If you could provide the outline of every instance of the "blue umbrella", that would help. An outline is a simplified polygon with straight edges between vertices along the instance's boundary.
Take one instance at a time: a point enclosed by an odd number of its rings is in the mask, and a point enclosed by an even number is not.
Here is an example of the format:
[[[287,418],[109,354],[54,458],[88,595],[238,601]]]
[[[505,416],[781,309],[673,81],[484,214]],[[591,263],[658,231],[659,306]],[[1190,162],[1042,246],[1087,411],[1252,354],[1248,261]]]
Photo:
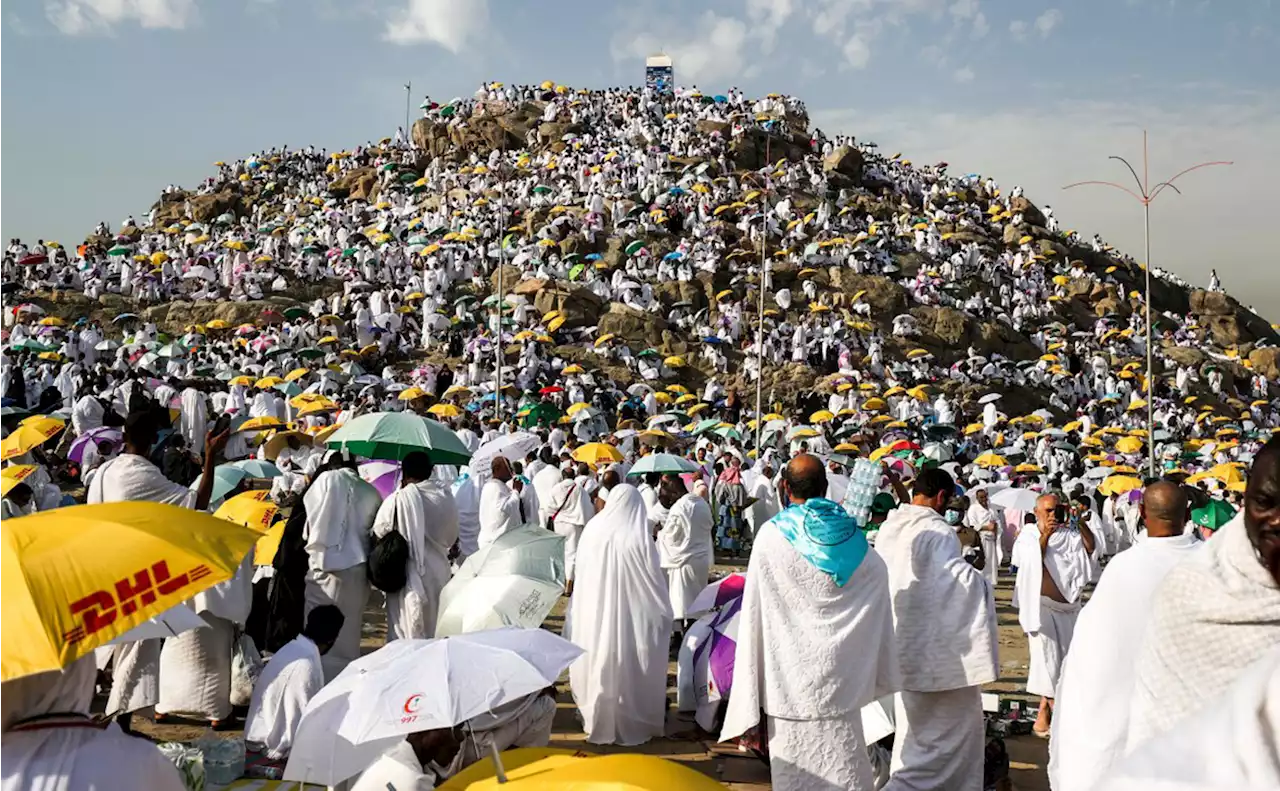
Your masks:
[[[723,343],[723,339],[719,337],[715,336],[706,336],[701,339],[703,343],[714,344],[718,344]]]
[[[215,476],[210,502],[216,502],[222,500],[246,478],[251,477],[249,473],[230,464],[224,464],[217,467],[214,472]],[[193,491],[198,491],[203,475],[199,474],[189,488]]]
[[[699,471],[699,466],[695,463],[682,457],[661,453],[655,453],[644,457],[637,462],[628,473],[628,476],[635,476],[649,473],[674,474]]]
[[[597,253],[590,253],[585,256],[584,260],[592,261],[597,260],[602,260],[602,256]]]
[[[684,253],[677,251],[672,252],[668,253],[664,256],[664,260],[676,260],[680,259],[684,257]]]
[[[669,194],[676,195],[681,195],[686,194],[686,190],[680,187],[673,187],[669,189]]]
[[[231,466],[244,471],[251,477],[262,478],[268,478],[277,477],[282,474],[280,469],[274,463],[253,459],[248,459],[235,462],[225,466]]]
[[[715,95],[713,98],[714,101],[718,103],[728,103],[728,98],[724,95]]]

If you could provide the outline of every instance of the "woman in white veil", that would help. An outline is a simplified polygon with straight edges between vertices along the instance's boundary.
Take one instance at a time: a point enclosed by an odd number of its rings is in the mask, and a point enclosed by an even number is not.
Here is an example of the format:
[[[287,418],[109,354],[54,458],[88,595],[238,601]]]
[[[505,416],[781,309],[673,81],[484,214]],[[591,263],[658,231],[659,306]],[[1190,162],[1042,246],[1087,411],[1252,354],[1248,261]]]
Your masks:
[[[586,525],[578,547],[576,584],[566,621],[565,636],[587,651],[570,669],[570,687],[583,719],[588,743],[638,745],[663,734],[666,706],[666,682],[672,615],[665,579],[647,519],[647,510],[640,492],[633,486],[624,484],[612,489],[605,508]]]

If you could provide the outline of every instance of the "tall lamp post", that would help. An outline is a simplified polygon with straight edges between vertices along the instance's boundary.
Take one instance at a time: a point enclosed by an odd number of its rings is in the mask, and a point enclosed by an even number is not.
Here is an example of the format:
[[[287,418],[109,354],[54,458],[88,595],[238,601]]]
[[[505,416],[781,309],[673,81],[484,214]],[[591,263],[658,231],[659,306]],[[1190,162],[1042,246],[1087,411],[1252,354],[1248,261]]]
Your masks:
[[[404,128],[404,133],[406,144],[411,140],[410,127],[411,99],[411,81],[405,83],[403,86],[406,92],[405,121]]]
[[[1150,240],[1150,205],[1166,187],[1182,194],[1174,182],[1189,172],[1211,166],[1234,164],[1229,161],[1212,161],[1199,163],[1183,170],[1167,180],[1151,186],[1149,179],[1148,134],[1143,130],[1143,175],[1139,177],[1134,167],[1123,157],[1112,155],[1109,159],[1121,161],[1129,170],[1137,188],[1137,192],[1119,183],[1106,181],[1083,181],[1065,185],[1063,190],[1085,185],[1107,186],[1121,190],[1140,202],[1143,208],[1144,230],[1145,314],[1147,437],[1148,476],[1154,477],[1156,469],[1154,445],[1154,416],[1153,337]]]
[[[756,414],[756,451],[758,460],[762,453],[763,413],[762,409],[763,389],[763,361],[764,319],[768,278],[767,242],[768,232],[768,213],[767,182],[761,182],[761,246],[760,269],[758,280],[759,298],[758,302],[756,363],[757,373],[755,408]],[[765,164],[767,168],[771,162],[770,152],[771,136],[766,128]]]

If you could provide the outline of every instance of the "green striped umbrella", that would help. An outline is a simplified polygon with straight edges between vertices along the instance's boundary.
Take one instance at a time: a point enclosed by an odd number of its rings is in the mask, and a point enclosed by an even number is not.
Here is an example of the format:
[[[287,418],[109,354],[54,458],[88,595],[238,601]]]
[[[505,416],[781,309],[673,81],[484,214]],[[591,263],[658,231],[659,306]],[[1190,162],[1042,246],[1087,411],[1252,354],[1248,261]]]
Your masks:
[[[359,416],[344,424],[328,438],[326,445],[332,449],[345,449],[358,456],[373,459],[401,461],[409,454],[416,451],[425,452],[435,464],[465,465],[472,455],[454,432],[441,423],[407,412],[394,413],[374,413]]]

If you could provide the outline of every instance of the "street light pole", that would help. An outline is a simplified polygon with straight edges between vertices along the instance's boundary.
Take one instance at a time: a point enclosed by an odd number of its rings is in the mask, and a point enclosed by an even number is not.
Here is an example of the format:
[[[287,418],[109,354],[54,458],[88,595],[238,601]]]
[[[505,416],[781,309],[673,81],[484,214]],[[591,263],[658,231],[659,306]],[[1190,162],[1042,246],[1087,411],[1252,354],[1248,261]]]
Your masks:
[[[405,83],[404,86],[406,93],[405,120],[404,129],[404,133],[406,144],[411,141],[410,127],[411,97],[411,81]]]
[[[1154,443],[1154,345],[1152,315],[1151,257],[1150,244],[1150,204],[1167,186],[1181,195],[1181,191],[1172,183],[1189,172],[1210,166],[1231,165],[1232,161],[1215,161],[1203,162],[1183,170],[1167,180],[1151,186],[1149,179],[1148,134],[1143,130],[1143,174],[1140,178],[1131,164],[1122,157],[1110,155],[1109,159],[1118,160],[1129,168],[1139,192],[1114,182],[1100,181],[1085,181],[1064,185],[1063,190],[1084,185],[1106,186],[1122,190],[1142,204],[1144,213],[1144,279],[1146,367],[1147,447],[1148,475],[1155,478],[1156,466]]]
[[[765,299],[767,288],[767,232],[768,220],[767,213],[768,205],[766,192],[762,190],[761,199],[761,255],[758,287],[759,291],[756,359],[757,367],[756,402],[756,451],[758,460],[762,452],[763,413],[762,409],[763,389],[763,356]],[[765,166],[771,161],[770,150],[771,137],[766,129]]]

